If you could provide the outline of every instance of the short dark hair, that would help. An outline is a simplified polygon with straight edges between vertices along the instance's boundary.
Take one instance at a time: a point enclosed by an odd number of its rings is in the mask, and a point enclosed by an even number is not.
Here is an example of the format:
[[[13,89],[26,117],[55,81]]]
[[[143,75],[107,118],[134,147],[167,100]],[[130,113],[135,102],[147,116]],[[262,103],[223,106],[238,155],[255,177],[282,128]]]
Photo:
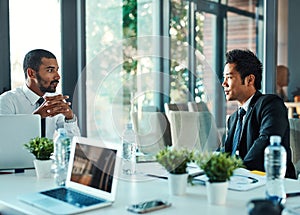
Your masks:
[[[248,75],[253,74],[255,77],[255,81],[254,85],[257,91],[261,89],[262,73],[262,64],[255,54],[249,50],[234,49],[232,50],[227,52],[226,55],[226,64],[230,63],[231,64],[235,64],[235,68],[240,75],[243,82]]]
[[[42,49],[37,49],[29,51],[26,55],[25,55],[23,63],[23,69],[25,74],[25,78],[27,78],[27,69],[30,68],[36,71],[38,71],[40,66],[42,62],[41,61],[42,58],[55,59],[56,59],[55,55],[49,51]]]

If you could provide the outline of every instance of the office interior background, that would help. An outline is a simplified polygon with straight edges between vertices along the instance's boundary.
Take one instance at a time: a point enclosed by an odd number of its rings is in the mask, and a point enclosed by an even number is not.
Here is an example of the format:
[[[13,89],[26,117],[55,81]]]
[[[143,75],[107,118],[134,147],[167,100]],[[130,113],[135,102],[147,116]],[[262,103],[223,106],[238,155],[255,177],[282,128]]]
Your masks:
[[[249,49],[256,53],[263,63],[263,93],[276,93],[276,65],[286,65],[290,70],[288,90],[289,99],[292,100],[292,92],[300,86],[299,63],[298,56],[300,32],[298,26],[300,1],[296,0],[126,0],[113,0],[109,1],[99,0],[0,0],[0,62],[1,66],[0,93],[24,85],[24,76],[22,66],[24,55],[31,49],[41,48],[49,50],[56,55],[60,66],[61,82],[58,91],[71,97],[72,107],[78,118],[80,128],[83,136],[97,138],[101,137],[113,141],[118,140],[125,125],[131,117],[130,112],[152,110],[164,112],[164,103],[181,103],[191,101],[206,102],[216,121],[218,128],[225,127],[226,116],[236,109],[236,103],[226,102],[221,85],[226,51],[236,48]]]

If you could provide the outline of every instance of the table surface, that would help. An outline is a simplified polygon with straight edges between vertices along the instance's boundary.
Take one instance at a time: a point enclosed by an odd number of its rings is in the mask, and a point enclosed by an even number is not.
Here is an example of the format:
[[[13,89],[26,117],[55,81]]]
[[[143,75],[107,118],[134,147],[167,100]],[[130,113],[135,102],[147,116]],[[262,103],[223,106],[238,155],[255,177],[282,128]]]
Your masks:
[[[157,199],[157,198],[169,201],[173,204],[170,208],[160,210],[149,213],[152,214],[200,214],[237,215],[248,214],[246,204],[252,199],[265,198],[265,188],[264,186],[248,191],[236,191],[228,190],[226,205],[212,205],[208,204],[206,192],[206,187],[202,185],[188,185],[186,194],[182,196],[177,196],[169,195],[167,179],[161,179],[145,176],[144,173],[138,171],[136,176],[124,176],[119,179],[118,190],[116,199],[112,206],[83,213],[86,214],[99,214],[100,211],[107,215],[114,214],[134,214],[125,210],[128,205],[148,200]],[[22,202],[17,199],[18,195],[32,192],[39,191],[55,187],[53,178],[43,179],[38,179],[33,170],[26,170],[25,173],[9,174],[0,174],[0,212],[2,215],[7,214],[36,214],[40,215],[48,213]],[[293,192],[300,191],[300,181],[295,180],[285,179],[286,192]],[[296,204],[294,199],[294,203],[288,199],[287,204]]]

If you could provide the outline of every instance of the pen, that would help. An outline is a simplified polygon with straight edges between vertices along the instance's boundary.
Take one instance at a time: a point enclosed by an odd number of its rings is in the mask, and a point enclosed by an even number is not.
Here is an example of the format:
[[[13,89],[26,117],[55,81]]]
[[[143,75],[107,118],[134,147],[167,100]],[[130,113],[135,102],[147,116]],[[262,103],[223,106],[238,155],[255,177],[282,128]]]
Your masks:
[[[205,186],[206,185],[206,181],[199,179],[193,179],[192,183],[193,181],[193,183]]]
[[[250,176],[238,175],[234,175],[232,176],[245,177],[251,180],[250,184],[251,183],[257,183],[258,181],[259,180]]]
[[[287,192],[286,197],[293,197],[300,196],[300,192],[295,192],[293,193],[288,193]]]
[[[168,179],[168,177],[166,176],[161,176],[150,174],[145,174],[148,176],[162,179]]]
[[[15,172],[0,172],[0,174],[13,174]]]
[[[192,178],[206,174],[203,172],[197,172],[195,173],[190,173],[189,176],[194,177]]]

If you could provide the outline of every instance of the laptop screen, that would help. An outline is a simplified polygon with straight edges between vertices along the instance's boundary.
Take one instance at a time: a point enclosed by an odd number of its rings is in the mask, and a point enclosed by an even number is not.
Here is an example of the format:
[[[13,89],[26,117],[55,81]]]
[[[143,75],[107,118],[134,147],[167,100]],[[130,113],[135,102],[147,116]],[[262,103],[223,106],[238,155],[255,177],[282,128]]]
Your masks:
[[[70,180],[73,182],[88,186],[94,188],[110,193],[112,190],[112,186],[114,174],[117,155],[117,150],[113,149],[100,147],[91,145],[83,144],[76,142],[74,158],[73,159],[73,164],[72,169],[71,176]]]
[[[31,138],[40,137],[40,116],[36,114],[19,114],[17,115],[0,115],[0,135],[1,139],[0,144],[0,170],[14,170],[21,169],[34,168],[33,160],[35,159],[33,155],[25,149],[24,144],[29,142]]]

